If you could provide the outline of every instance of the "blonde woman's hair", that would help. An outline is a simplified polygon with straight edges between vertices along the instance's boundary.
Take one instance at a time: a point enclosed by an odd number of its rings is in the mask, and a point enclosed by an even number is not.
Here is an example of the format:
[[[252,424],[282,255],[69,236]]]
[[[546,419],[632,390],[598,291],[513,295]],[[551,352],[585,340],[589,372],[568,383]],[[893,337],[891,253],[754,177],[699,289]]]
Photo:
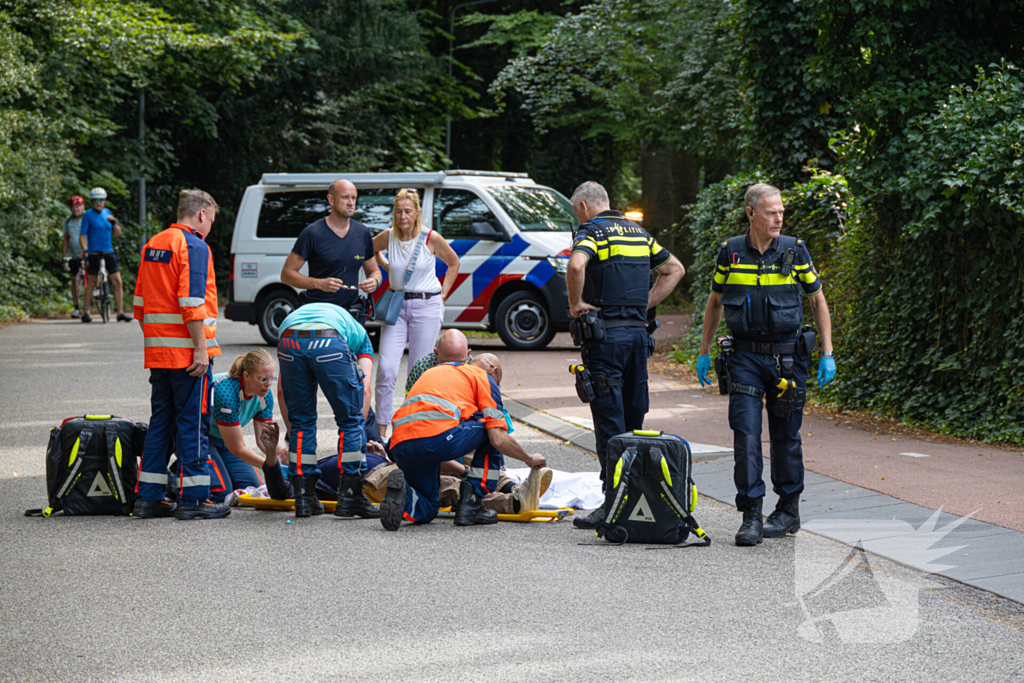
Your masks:
[[[394,201],[394,206],[397,207],[397,203],[402,200],[408,200],[412,202],[417,212],[417,216],[414,224],[412,238],[418,237],[421,234],[423,225],[421,204],[418,192],[414,189],[406,189],[399,190]],[[400,233],[397,226],[397,216],[393,210],[391,228],[397,237]]]
[[[269,365],[273,367],[274,363],[272,356],[265,349],[257,348],[245,354],[238,355],[234,360],[228,374],[232,378],[240,380],[244,371],[254,375],[259,368]]]

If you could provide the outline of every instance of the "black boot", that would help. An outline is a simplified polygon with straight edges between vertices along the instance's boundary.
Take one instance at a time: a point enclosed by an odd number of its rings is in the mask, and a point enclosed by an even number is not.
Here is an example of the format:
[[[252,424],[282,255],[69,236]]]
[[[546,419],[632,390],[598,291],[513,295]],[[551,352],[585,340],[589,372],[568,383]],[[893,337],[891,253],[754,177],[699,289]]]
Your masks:
[[[380,518],[379,507],[371,503],[366,497],[363,491],[363,481],[361,476],[355,475],[343,475],[340,480],[337,496],[337,504],[333,515],[340,517]]]
[[[482,498],[476,493],[471,483],[467,480],[462,480],[460,487],[460,495],[455,512],[455,525],[464,526],[497,523],[498,519],[497,513],[484,507]]]
[[[404,474],[399,468],[389,472],[386,488],[386,493],[380,507],[380,519],[384,528],[390,531],[397,531],[401,523],[408,495]]]
[[[289,478],[293,490],[295,513],[296,518],[303,518],[323,514],[324,509],[316,495],[316,483],[319,479],[320,475],[296,475]]]
[[[597,529],[601,523],[606,519],[606,512],[603,506],[599,506],[586,516],[573,518],[573,526],[577,528],[588,529]]]
[[[229,516],[231,511],[230,506],[225,502],[216,502],[210,499],[203,501],[198,501],[194,504],[188,505],[179,502],[173,513],[176,519],[183,520],[206,519],[217,519]]]
[[[135,502],[131,516],[144,519],[172,517],[177,507],[177,502],[174,500],[165,499],[156,501],[136,500]]]
[[[791,496],[780,498],[773,513],[768,517],[764,525],[763,536],[769,538],[780,538],[791,533],[795,533],[800,530],[799,507],[799,493]]]
[[[735,544],[738,546],[753,546],[762,543],[763,533],[762,504],[764,499],[760,498],[756,498],[749,502],[743,512],[743,521],[741,526],[735,537]]]
[[[320,479],[320,474],[314,475],[307,475],[308,488],[305,492],[311,508],[311,512],[313,516],[324,515],[325,509],[317,494],[317,484]]]

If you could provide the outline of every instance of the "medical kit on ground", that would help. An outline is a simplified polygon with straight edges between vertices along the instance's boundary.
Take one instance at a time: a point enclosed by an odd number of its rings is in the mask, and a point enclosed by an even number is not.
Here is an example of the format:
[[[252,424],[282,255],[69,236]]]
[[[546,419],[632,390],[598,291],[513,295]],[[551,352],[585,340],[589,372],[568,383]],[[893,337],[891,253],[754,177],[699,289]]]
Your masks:
[[[52,513],[63,510],[65,515],[99,515],[130,514],[134,503],[139,461],[145,441],[148,426],[122,417],[107,415],[87,415],[66,419],[60,426],[52,428],[46,454],[46,474],[49,500],[46,509],[27,510],[25,515],[49,517]]]
[[[691,533],[703,541],[687,545],[706,546],[712,543],[692,515],[697,503],[697,490],[692,478],[691,450],[687,442],[680,437],[655,431],[636,430],[610,438],[606,448],[608,477],[605,502],[606,518],[596,532],[598,536],[616,544],[629,543],[682,544]]]

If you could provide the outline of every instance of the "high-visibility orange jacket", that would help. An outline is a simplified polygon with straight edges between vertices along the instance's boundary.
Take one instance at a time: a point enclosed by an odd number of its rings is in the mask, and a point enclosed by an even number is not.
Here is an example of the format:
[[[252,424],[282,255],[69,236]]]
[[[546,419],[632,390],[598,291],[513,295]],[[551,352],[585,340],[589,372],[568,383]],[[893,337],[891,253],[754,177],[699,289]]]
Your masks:
[[[392,421],[393,430],[391,448],[406,440],[436,436],[470,419],[482,420],[486,428],[499,428],[507,431],[500,394],[497,385],[483,368],[471,365],[442,364],[429,369],[413,385],[406,400],[395,414]]]
[[[194,345],[186,325],[190,321],[203,320],[208,357],[221,356],[216,334],[218,308],[213,259],[209,247],[195,231],[185,225],[174,224],[156,235],[145,244],[134,292],[134,318],[143,322],[146,368],[182,369],[192,365]]]

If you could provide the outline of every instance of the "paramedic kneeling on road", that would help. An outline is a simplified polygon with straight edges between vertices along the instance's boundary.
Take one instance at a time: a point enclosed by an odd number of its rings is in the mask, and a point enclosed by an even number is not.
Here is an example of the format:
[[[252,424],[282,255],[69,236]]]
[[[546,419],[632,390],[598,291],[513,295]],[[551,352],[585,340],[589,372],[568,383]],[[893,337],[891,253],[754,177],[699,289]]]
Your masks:
[[[258,487],[264,483],[261,474],[265,461],[263,456],[246,446],[242,429],[252,420],[256,441],[267,455],[276,458],[276,451],[267,451],[262,438],[265,425],[273,420],[273,397],[270,390],[275,379],[275,363],[266,349],[258,348],[236,357],[228,373],[214,374],[212,384],[212,422],[209,437],[209,453],[212,466],[211,497],[215,500],[223,500],[235,490],[250,487]]]
[[[284,400],[280,407],[290,429],[288,474],[294,493],[296,517],[307,517],[324,513],[315,491],[322,468],[332,465],[341,470],[335,515],[341,517],[377,517],[377,509],[364,497],[362,476],[366,471],[364,427],[369,404],[368,376],[372,366],[372,348],[365,330],[345,309],[330,303],[311,303],[296,309],[282,321],[278,355],[280,363],[280,383]],[[317,456],[317,386],[322,389],[333,410],[338,430],[337,448],[332,455],[319,460]]]
[[[226,517],[231,511],[227,505],[209,500],[211,479],[208,458],[209,408],[213,358],[222,354],[215,336],[218,307],[212,252],[204,241],[212,227],[218,207],[210,195],[200,190],[182,190],[178,199],[177,222],[153,237],[144,247],[134,292],[134,317],[141,323],[144,336],[145,367],[150,369],[152,413],[143,453],[133,516],[145,518],[175,516],[180,519],[205,519]],[[167,464],[173,450],[180,464],[181,490],[178,506],[164,499],[168,475]]]
[[[615,436],[641,428],[649,406],[647,363],[653,340],[647,329],[647,309],[653,307],[673,290],[685,272],[682,264],[640,226],[624,218],[620,212],[610,210],[607,192],[600,184],[589,180],[577,188],[572,197],[573,209],[581,224],[575,236],[567,274],[568,297],[574,326],[590,317],[592,334],[582,345],[582,359],[593,380],[595,396],[590,400],[602,483],[606,477],[606,443]],[[606,517],[600,506],[587,516],[574,519],[574,527],[595,529]],[[660,275],[652,288],[650,284],[651,269]]]
[[[719,379],[729,387],[729,424],[734,433],[736,505],[743,514],[743,523],[736,536],[736,545],[752,546],[762,542],[762,536],[776,538],[800,530],[798,502],[803,488],[804,471],[799,431],[805,398],[808,365],[815,343],[813,331],[800,331],[803,323],[802,293],[806,293],[823,341],[818,376],[820,387],[835,377],[829,310],[808,250],[801,239],[781,235],[784,209],[779,189],[766,184],[755,184],[745,194],[745,208],[750,224],[748,232],[722,243],[705,312],[701,350],[696,369],[701,384],[709,382],[710,350],[724,309],[727,326],[734,337]],[[762,523],[762,501],[765,494],[761,441],[763,396],[767,398],[772,483],[780,501],[766,523]]]
[[[425,524],[435,518],[440,508],[439,491],[440,464],[473,453],[468,479],[462,481],[454,524],[461,526],[497,523],[497,513],[484,507],[483,498],[496,490],[504,455],[520,460],[536,470],[530,474],[531,487],[538,486],[539,468],[546,467],[546,459],[541,454],[528,454],[507,431],[499,388],[501,369],[498,359],[492,354],[483,354],[468,364],[446,363],[427,370],[414,385],[410,395],[395,414],[391,444],[392,457],[399,468],[389,474],[386,494],[380,506],[380,517],[384,528],[395,532],[403,520]]]

